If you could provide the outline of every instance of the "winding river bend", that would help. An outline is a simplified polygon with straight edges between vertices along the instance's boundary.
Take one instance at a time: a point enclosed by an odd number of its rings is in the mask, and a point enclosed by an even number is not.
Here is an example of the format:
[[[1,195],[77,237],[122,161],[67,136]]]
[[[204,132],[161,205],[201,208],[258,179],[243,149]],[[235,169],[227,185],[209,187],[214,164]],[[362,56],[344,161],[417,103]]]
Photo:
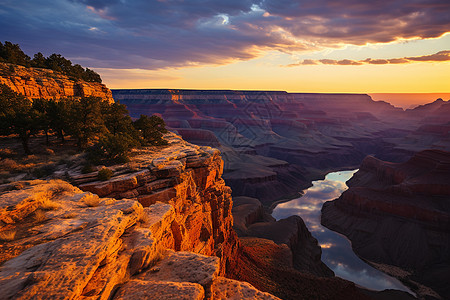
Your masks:
[[[350,241],[345,237],[321,225],[320,221],[321,209],[324,202],[338,198],[348,187],[345,183],[357,170],[351,171],[340,171],[327,174],[324,180],[313,181],[313,186],[305,190],[303,196],[284,203],[278,204],[272,212],[272,216],[278,220],[294,215],[298,215],[302,217],[309,230],[318,241],[322,248],[322,261],[335,272],[336,276],[352,281],[363,287],[374,290],[395,289],[409,292],[411,291],[399,281],[372,267],[359,258],[352,250]]]

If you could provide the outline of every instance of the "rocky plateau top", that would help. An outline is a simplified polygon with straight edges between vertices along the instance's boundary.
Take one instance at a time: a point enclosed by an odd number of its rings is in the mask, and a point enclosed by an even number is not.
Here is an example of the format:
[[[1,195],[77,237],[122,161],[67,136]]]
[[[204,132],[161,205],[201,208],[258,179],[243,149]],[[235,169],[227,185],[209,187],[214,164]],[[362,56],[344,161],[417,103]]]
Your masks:
[[[102,83],[94,82],[88,82],[81,80],[73,80],[66,76],[48,69],[34,68],[30,68],[17,65],[13,65],[5,63],[0,63],[0,84],[5,84],[10,87],[13,91],[20,93],[31,99],[36,98],[55,99],[75,97],[84,97],[91,96],[100,97],[110,102],[114,102],[111,91]],[[10,71],[10,66],[13,66],[14,71]]]

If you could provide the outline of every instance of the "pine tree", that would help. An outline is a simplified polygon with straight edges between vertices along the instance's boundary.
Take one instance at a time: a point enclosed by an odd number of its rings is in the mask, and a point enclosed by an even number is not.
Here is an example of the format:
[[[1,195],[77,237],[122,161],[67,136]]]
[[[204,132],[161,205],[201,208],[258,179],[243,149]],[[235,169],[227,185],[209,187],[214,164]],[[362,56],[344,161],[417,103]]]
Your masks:
[[[17,134],[21,140],[24,150],[27,155],[31,153],[29,146],[29,140],[30,136],[38,132],[39,112],[32,108],[32,102],[24,96],[13,91],[7,86],[1,83],[0,88],[0,132],[3,134]]]

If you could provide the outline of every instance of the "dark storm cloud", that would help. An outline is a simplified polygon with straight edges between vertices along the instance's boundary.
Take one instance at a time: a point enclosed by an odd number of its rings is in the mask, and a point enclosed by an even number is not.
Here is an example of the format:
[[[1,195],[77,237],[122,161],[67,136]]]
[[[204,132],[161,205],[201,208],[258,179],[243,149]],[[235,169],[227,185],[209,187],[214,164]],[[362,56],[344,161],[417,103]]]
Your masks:
[[[384,1],[376,0],[372,1],[346,0],[335,1],[327,0],[308,1],[304,0],[291,1],[287,0],[262,0],[261,8],[267,10],[273,15],[284,18],[285,22],[280,22],[284,28],[298,36],[308,36],[324,43],[344,42],[361,45],[370,42],[389,42],[397,38],[430,37],[438,37],[450,29],[450,20],[449,16],[450,2],[446,0],[430,1],[416,1],[402,0]]]
[[[287,52],[320,49],[347,43],[360,45],[369,42],[388,42],[401,38],[424,38],[437,37],[450,30],[449,1],[403,0],[362,2],[354,0],[331,1],[259,0],[149,0],[33,0],[0,0],[0,36],[3,41],[7,40],[20,44],[25,51],[30,54],[40,51],[47,55],[57,51],[75,62],[94,67],[137,68],[152,69],[207,64],[221,64],[236,60],[247,60],[257,56],[264,50],[277,50]],[[362,64],[354,61],[347,60],[334,62],[338,64]],[[303,64],[319,63],[306,60]],[[375,60],[365,63],[383,63]]]
[[[353,60],[345,59],[341,60],[327,59],[314,60],[310,59],[306,59],[297,63],[286,65],[286,67],[292,67],[304,65],[315,65],[319,64],[330,65],[354,65],[373,64],[377,65],[390,64],[403,64],[417,62],[433,62],[450,61],[450,50],[445,50],[434,54],[412,57],[397,58],[387,59],[375,59],[369,58],[362,60]]]

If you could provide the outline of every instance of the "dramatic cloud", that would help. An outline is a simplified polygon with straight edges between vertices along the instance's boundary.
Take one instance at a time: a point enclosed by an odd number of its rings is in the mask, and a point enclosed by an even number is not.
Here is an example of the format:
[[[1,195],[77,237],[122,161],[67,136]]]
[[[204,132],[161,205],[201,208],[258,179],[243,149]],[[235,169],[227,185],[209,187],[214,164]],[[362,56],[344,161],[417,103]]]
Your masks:
[[[325,0],[312,1],[300,0],[84,0],[3,0],[0,9],[0,35],[3,41],[7,40],[20,44],[25,51],[31,54],[42,50],[46,55],[58,52],[78,63],[93,67],[102,67],[155,69],[169,67],[196,66],[206,64],[223,64],[238,60],[247,60],[258,56],[266,50],[277,50],[290,53],[306,50],[315,50],[347,44],[361,45],[371,42],[384,43],[401,39],[438,37],[450,30],[450,2],[446,0],[414,0],[368,1],[344,0],[339,1]],[[353,64],[353,61],[339,61],[335,64]],[[376,60],[367,63],[384,63]],[[304,61],[305,64],[318,62]]]
[[[375,59],[369,58],[362,60],[352,60],[346,59],[342,60],[326,59],[314,60],[310,59],[306,59],[297,63],[286,65],[286,67],[292,67],[304,65],[315,65],[319,64],[330,65],[353,65],[374,64],[378,65],[385,64],[403,64],[417,62],[435,62],[450,61],[450,50],[444,50],[446,51],[441,51],[435,54],[422,56],[410,57],[387,59]]]

